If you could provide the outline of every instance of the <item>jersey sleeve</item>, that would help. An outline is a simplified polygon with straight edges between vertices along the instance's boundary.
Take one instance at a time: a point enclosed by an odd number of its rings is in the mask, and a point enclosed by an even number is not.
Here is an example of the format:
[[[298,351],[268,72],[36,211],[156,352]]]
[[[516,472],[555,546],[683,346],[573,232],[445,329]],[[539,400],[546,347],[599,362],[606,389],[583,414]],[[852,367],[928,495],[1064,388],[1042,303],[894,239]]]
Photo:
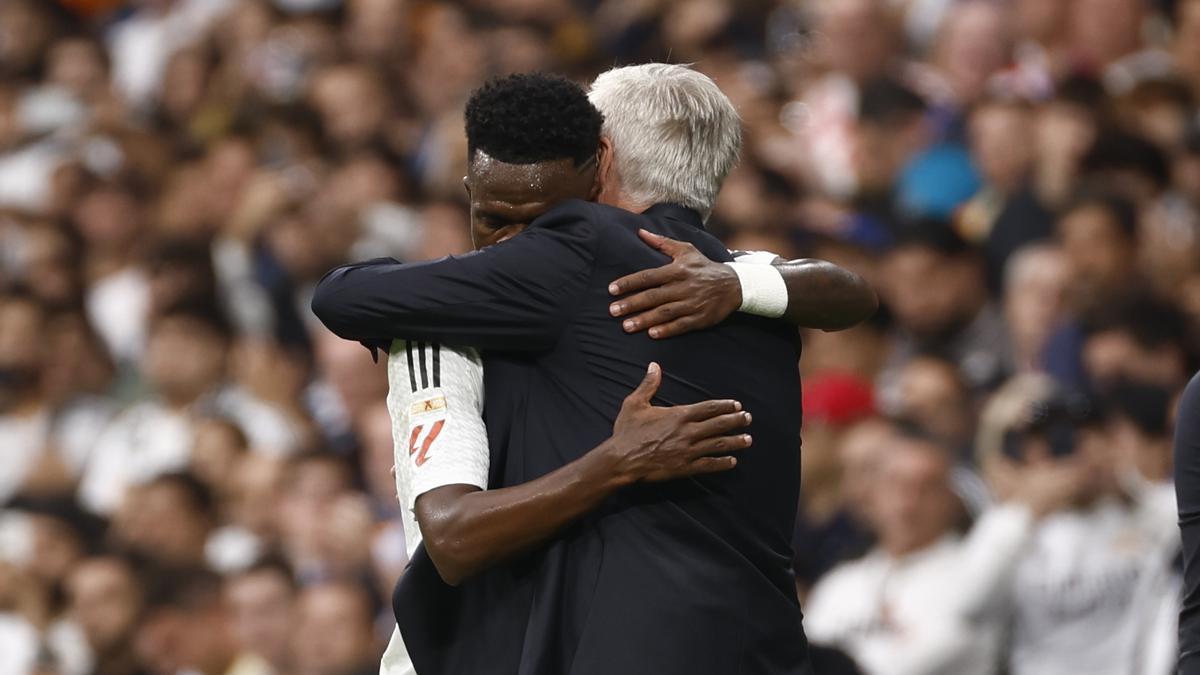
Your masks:
[[[467,484],[486,490],[489,470],[489,451],[483,417],[483,366],[478,352],[470,348],[448,346],[433,342],[394,340],[388,359],[389,387],[388,403],[392,421],[398,492],[405,509],[410,512],[418,496],[433,489],[452,484]]]

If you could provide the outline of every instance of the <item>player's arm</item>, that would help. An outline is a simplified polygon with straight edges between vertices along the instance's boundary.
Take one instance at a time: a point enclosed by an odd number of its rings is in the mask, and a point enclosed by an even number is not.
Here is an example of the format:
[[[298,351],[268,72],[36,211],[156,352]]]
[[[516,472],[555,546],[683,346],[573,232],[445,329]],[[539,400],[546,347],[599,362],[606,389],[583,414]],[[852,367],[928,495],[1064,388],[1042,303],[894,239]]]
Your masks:
[[[658,407],[649,404],[661,381],[661,370],[652,363],[643,382],[625,399],[611,437],[579,459],[525,484],[484,491],[473,485],[453,484],[431,490],[417,497],[415,511],[427,552],[444,580],[453,585],[485,569],[542,545],[571,522],[598,507],[603,500],[624,486],[640,481],[660,481],[732,469],[737,461],[727,454],[750,446],[749,434],[728,435],[750,423],[750,415],[735,401],[709,401],[686,406]]]
[[[332,332],[345,339],[369,343],[388,343],[393,338],[443,342],[485,349],[540,350],[553,345],[571,312],[574,299],[591,273],[591,249],[579,228],[537,227],[485,250],[428,262],[403,264],[387,258],[335,268],[318,283],[312,302],[313,312]]]
[[[710,260],[690,244],[663,237],[643,230],[638,233],[647,244],[672,257],[672,262],[660,267],[641,271],[618,279],[609,287],[613,296],[623,296],[613,302],[610,310],[615,317],[622,317],[626,332],[648,331],[652,338],[663,338],[715,325],[736,311],[784,319],[800,327],[833,331],[849,328],[870,317],[878,307],[877,297],[870,285],[857,274],[829,262],[812,259],[789,261],[773,256],[768,260],[754,256],[723,264]]]

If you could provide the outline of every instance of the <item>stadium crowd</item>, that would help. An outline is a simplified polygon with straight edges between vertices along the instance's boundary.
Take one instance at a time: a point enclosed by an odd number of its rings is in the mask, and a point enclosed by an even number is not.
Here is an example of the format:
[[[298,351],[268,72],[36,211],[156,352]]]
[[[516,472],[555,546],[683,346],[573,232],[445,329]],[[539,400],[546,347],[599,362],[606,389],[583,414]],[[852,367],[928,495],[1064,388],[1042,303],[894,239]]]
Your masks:
[[[365,349],[326,333],[308,310],[312,286],[334,264],[384,255],[420,261],[469,249],[462,106],[470,91],[494,74],[548,69],[586,82],[609,66],[652,60],[692,63],[728,93],[744,119],[744,156],[725,186],[708,227],[732,248],[828,259],[868,277],[884,303],[874,320],[847,332],[804,335],[804,453],[795,565],[809,639],[847,653],[865,673],[1173,673],[1179,571],[1170,450],[1174,401],[1200,356],[1200,0],[0,0],[0,673],[56,675],[160,673],[345,675],[374,672],[392,624],[388,597],[406,562],[394,485],[385,373]]]

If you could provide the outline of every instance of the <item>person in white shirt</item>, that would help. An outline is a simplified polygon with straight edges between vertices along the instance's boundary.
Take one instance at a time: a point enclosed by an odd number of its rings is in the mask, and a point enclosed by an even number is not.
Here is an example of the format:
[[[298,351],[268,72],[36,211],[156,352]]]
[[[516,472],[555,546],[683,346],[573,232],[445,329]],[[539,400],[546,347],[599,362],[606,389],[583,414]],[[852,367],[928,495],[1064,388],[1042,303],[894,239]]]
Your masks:
[[[977,552],[978,530],[965,540],[955,527],[964,517],[962,505],[952,488],[953,454],[934,441],[912,432],[894,430],[881,461],[869,511],[880,543],[864,557],[838,566],[815,585],[806,605],[805,630],[814,643],[839,647],[854,659],[865,673],[893,675],[935,674],[970,675],[996,673],[1001,634],[997,617],[981,619],[971,616],[962,587],[963,575],[974,572],[965,565]]]
[[[1115,440],[1102,415],[1081,401],[1074,402],[1043,376],[1029,375],[1016,378],[1000,390],[984,411],[977,449],[994,492],[1004,501],[983,518],[1007,522],[1002,534],[986,541],[992,561],[1010,561],[977,575],[979,606],[1005,615],[1011,648],[1008,670],[1015,675],[1047,675],[1068,672],[1120,675],[1171,671],[1170,664],[1162,664],[1163,640],[1170,640],[1173,629],[1161,620],[1178,605],[1178,594],[1168,571],[1179,549],[1173,495],[1157,486],[1130,484],[1116,456]],[[1041,491],[1044,499],[1029,499],[1030,493]]]
[[[221,416],[232,420],[248,437],[254,449],[276,455],[288,455],[299,438],[289,430],[287,418],[278,409],[251,396],[245,390],[225,384],[229,338],[227,326],[215,307],[182,305],[164,310],[154,321],[142,367],[155,395],[132,405],[115,418],[97,438],[80,480],[79,495],[82,504],[96,514],[109,515],[117,508],[128,486],[145,482],[157,476],[188,467],[198,422],[205,416]]]

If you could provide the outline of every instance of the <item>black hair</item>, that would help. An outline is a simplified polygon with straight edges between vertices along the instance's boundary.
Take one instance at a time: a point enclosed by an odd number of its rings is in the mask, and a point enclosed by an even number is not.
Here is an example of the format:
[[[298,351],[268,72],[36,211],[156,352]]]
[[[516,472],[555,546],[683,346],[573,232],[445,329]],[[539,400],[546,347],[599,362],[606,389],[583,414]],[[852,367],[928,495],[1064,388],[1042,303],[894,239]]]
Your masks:
[[[154,486],[167,486],[176,488],[186,501],[188,506],[191,510],[199,513],[211,521],[215,519],[216,507],[216,500],[210,488],[193,474],[187,471],[181,471],[161,475],[151,480],[147,485]]]
[[[214,298],[185,298],[162,310],[152,322],[151,331],[155,330],[162,322],[172,319],[180,319],[198,322],[213,333],[224,343],[230,342],[233,337],[233,329],[224,313],[218,306]]]
[[[1140,292],[1123,301],[1107,304],[1084,317],[1083,324],[1084,335],[1088,337],[1101,333],[1115,332],[1129,336],[1140,348],[1148,351],[1176,346],[1182,348],[1187,334],[1186,319],[1175,307],[1144,292]]]
[[[1109,192],[1091,189],[1082,191],[1072,199],[1063,213],[1069,213],[1084,208],[1097,207],[1106,211],[1117,225],[1122,235],[1128,239],[1134,240],[1138,237],[1137,210],[1133,203],[1124,197]]]
[[[1102,83],[1094,78],[1081,75],[1072,75],[1059,84],[1054,96],[1054,101],[1075,105],[1094,112],[1102,111],[1109,99]]]
[[[1168,160],[1162,151],[1151,142],[1138,135],[1122,132],[1108,132],[1100,135],[1082,159],[1082,169],[1085,174],[1108,171],[1134,171],[1150,179],[1158,189],[1165,189],[1170,183],[1170,168]]]
[[[298,590],[299,586],[292,567],[287,560],[280,552],[270,551],[260,557],[248,566],[229,575],[230,578],[242,578],[256,574],[275,574],[283,578],[290,591],[294,592]]]
[[[1166,388],[1155,384],[1139,382],[1127,378],[1123,378],[1110,386],[1105,398],[1107,406],[1114,414],[1127,418],[1146,436],[1162,439],[1170,436],[1171,430],[1169,418],[1169,411],[1172,393]]]
[[[599,144],[603,116],[591,103],[582,87],[563,77],[541,73],[511,75],[490,80],[471,94],[465,112],[468,153],[472,159],[478,150],[504,163],[525,164],[569,158],[578,166],[595,154]]]
[[[2,507],[15,511],[22,511],[32,515],[38,515],[53,519],[68,529],[77,540],[86,554],[93,554],[100,551],[107,525],[105,520],[88,512],[79,506],[74,497],[68,494],[54,494],[50,495],[18,495]]]
[[[946,256],[956,256],[971,253],[973,248],[947,221],[928,217],[914,220],[901,226],[897,232],[893,248],[898,249],[913,247],[930,249]]]
[[[139,571],[140,585],[143,590],[147,614],[165,611],[173,611],[191,614],[211,608],[220,600],[222,581],[218,574],[202,566],[173,567],[169,566],[147,566]]]
[[[925,101],[909,87],[891,77],[877,77],[863,84],[859,102],[859,117],[862,121],[875,123],[887,127],[894,127],[905,123],[913,117],[924,113],[927,108]]]

